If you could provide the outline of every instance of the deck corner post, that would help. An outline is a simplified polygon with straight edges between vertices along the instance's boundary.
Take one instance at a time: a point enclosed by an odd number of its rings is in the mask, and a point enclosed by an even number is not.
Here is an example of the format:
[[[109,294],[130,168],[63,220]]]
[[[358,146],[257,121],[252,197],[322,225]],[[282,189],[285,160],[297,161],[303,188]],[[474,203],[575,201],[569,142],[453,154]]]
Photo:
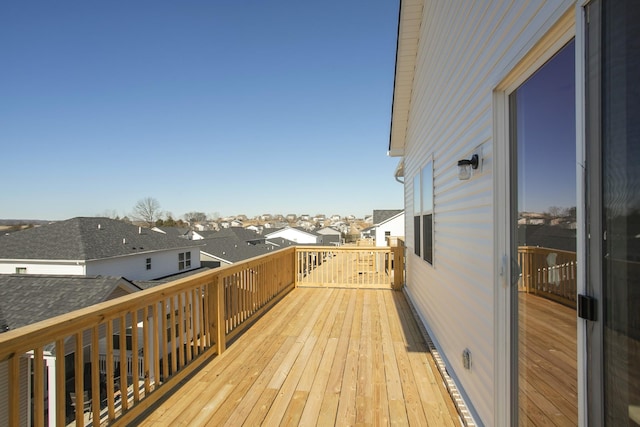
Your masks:
[[[401,290],[404,283],[404,246],[399,245],[391,248],[393,254],[394,270],[393,268],[394,273],[393,290],[397,291]]]

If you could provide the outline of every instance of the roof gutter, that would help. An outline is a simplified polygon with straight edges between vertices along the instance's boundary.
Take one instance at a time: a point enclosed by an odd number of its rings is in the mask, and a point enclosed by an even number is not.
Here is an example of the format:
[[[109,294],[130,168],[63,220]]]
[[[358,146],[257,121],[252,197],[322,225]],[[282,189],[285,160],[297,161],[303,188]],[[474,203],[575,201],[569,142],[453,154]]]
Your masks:
[[[398,164],[396,168],[394,173],[394,177],[396,181],[402,184],[404,184],[404,179],[400,179],[405,177],[404,176],[404,158],[402,158]]]

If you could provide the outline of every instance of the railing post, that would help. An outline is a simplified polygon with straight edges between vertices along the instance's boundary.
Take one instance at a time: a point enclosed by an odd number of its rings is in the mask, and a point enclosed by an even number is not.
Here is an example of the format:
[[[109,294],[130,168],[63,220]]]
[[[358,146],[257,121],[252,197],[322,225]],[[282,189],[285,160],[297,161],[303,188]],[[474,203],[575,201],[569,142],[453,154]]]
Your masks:
[[[394,273],[393,290],[400,290],[404,283],[404,246],[396,246],[391,248],[393,255],[393,261],[394,265],[393,272]]]
[[[216,338],[218,349],[218,354],[222,354],[226,349],[226,337],[225,314],[225,306],[224,283],[220,280],[220,276],[216,276],[214,283],[215,294],[214,297],[216,304],[215,316],[216,322]]]
[[[298,248],[294,246],[293,255],[293,273],[294,277],[293,281],[294,283],[294,287],[298,288],[299,268],[300,268],[299,263]]]

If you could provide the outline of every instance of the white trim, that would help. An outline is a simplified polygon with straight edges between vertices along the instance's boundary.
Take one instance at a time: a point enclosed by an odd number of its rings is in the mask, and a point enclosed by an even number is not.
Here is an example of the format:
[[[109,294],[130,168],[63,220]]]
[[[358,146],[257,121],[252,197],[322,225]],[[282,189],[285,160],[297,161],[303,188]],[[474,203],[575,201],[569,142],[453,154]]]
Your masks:
[[[576,157],[577,163],[576,172],[577,194],[576,204],[577,208],[577,262],[579,267],[577,271],[577,293],[586,294],[586,251],[583,249],[587,247],[586,236],[586,202],[585,198],[586,186],[585,164],[586,158],[586,101],[585,96],[586,66],[585,60],[586,46],[585,10],[583,5],[577,4],[575,8],[575,26],[576,30],[575,45],[575,73],[576,87]],[[583,426],[588,425],[588,401],[587,382],[588,368],[586,328],[586,322],[578,319],[577,326],[577,361],[578,425]]]
[[[511,238],[509,229],[504,227],[510,223],[510,199],[509,186],[511,171],[509,140],[509,106],[508,97],[514,91],[576,35],[576,23],[577,8],[563,5],[548,19],[546,25],[539,30],[530,41],[519,58],[506,67],[499,82],[495,86],[493,92],[493,126],[495,166],[494,179],[494,236],[495,240],[494,257],[496,262],[494,268],[496,280],[494,297],[495,305],[494,317],[495,351],[494,365],[495,371],[494,412],[496,425],[509,425],[513,423],[511,387],[513,373],[511,355],[511,328],[510,279],[512,274],[510,254]],[[579,419],[585,408],[579,408]],[[578,68],[576,63],[576,79],[578,76]],[[576,118],[576,127],[581,122]],[[576,86],[583,80],[576,80]],[[584,135],[582,131],[575,138]],[[579,47],[576,43],[576,56]],[[575,113],[581,114],[583,109]]]
[[[511,273],[508,230],[503,225],[509,223],[509,191],[510,163],[508,153],[509,138],[508,127],[509,120],[508,97],[504,91],[494,91],[493,96],[494,115],[493,119],[495,168],[494,173],[494,237],[495,241],[494,252],[494,276],[497,280],[494,296],[494,319],[495,347],[494,369],[495,375],[494,404],[495,424],[505,426],[509,425],[511,414],[511,405],[504,403],[510,401],[511,370],[510,355],[511,344],[509,323],[511,318],[509,289]]]

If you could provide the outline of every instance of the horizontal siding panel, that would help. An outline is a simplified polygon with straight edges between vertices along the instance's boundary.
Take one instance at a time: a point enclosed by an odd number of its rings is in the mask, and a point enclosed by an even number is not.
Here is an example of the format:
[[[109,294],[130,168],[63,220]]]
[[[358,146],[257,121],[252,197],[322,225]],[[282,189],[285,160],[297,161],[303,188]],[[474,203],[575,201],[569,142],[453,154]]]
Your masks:
[[[475,2],[432,0],[424,4],[413,87],[402,96],[411,96],[406,132],[404,165],[405,175],[406,243],[411,249],[407,253],[407,287],[431,334],[448,363],[448,367],[472,405],[472,410],[483,424],[495,425],[495,358],[494,291],[498,285],[495,277],[494,204],[493,92],[496,86],[518,62],[543,34],[573,3],[568,1],[558,2],[527,1]],[[413,253],[413,179],[431,158],[434,166],[434,266],[429,265]],[[483,159],[482,170],[475,171],[471,181],[457,180],[457,160],[468,157],[480,147]],[[461,352],[468,347],[473,355],[473,368],[469,371],[462,367]]]

